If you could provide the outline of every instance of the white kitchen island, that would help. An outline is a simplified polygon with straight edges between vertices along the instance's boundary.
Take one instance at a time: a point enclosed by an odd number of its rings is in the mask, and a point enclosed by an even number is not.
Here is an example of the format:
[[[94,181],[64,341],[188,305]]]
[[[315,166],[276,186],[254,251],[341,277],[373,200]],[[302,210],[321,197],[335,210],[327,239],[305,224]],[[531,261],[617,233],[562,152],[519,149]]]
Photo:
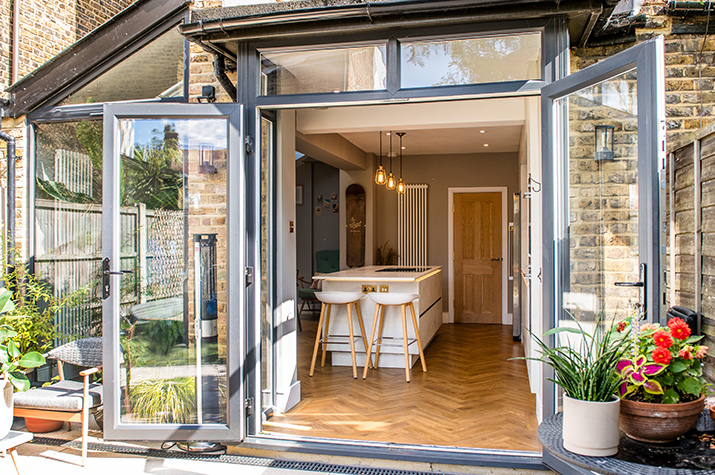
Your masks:
[[[442,285],[441,266],[402,267],[398,266],[367,266],[340,271],[329,274],[315,275],[313,279],[322,281],[322,290],[328,292],[361,292],[366,285],[378,292],[419,294],[419,298],[414,303],[423,349],[429,344],[442,323]],[[405,364],[401,340],[402,336],[401,309],[397,307],[386,307],[383,337],[394,337],[400,340],[385,340],[384,344],[393,343],[397,346],[382,346],[380,353],[379,367],[404,368]],[[349,341],[346,337],[344,342],[329,343],[327,349],[331,354],[332,364],[338,366],[352,366]],[[333,306],[331,310],[330,326],[329,335],[348,335],[347,316],[345,306]],[[359,302],[368,339],[374,317],[375,303],[367,295]],[[356,338],[357,365],[365,366],[365,350],[361,338]],[[418,358],[417,342],[409,346],[410,364],[414,365]],[[415,339],[409,308],[407,313],[408,327],[408,338]],[[360,336],[360,330],[354,315],[354,335]]]

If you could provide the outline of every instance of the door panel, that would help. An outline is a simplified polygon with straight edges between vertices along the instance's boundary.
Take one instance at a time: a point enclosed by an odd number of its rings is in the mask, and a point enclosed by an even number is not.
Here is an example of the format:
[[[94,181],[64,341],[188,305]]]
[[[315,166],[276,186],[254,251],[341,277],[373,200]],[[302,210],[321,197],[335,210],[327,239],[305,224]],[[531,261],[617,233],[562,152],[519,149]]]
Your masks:
[[[501,324],[502,318],[501,278],[502,274],[501,193],[458,193],[454,195],[455,225],[455,323],[492,323]]]
[[[662,277],[661,266],[661,196],[659,190],[665,163],[665,134],[663,56],[663,38],[659,37],[636,46],[542,88],[542,139],[543,267],[543,329],[575,325],[574,318],[587,330],[594,331],[599,320],[602,327],[625,316],[632,308],[642,310],[649,321],[661,320]],[[544,385],[544,418],[555,411],[558,399],[553,384]],[[613,134],[613,148],[606,154],[597,132],[600,128]],[[556,344],[553,336],[546,339],[549,344]],[[545,367],[545,378],[550,377],[550,369]]]
[[[108,438],[158,440],[240,440],[242,436],[242,383],[228,376],[235,373],[243,351],[241,341],[242,285],[238,266],[243,262],[241,238],[242,218],[232,199],[240,203],[242,196],[241,176],[240,105],[105,105],[104,198],[104,260],[105,410],[105,434]]]

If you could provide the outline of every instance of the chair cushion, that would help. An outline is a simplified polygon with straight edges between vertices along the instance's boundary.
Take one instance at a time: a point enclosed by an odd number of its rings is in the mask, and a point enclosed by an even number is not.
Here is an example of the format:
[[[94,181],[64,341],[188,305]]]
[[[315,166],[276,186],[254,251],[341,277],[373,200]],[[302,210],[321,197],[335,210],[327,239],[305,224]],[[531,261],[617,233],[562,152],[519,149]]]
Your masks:
[[[26,392],[15,393],[13,399],[15,408],[53,410],[71,412],[78,412],[82,410],[82,405],[83,383],[78,381],[64,380],[46,387],[34,388]],[[102,386],[99,384],[90,384],[89,394],[92,401],[91,407],[97,406],[102,404]]]
[[[303,289],[298,289],[298,297],[304,300],[317,300],[316,296],[315,298],[316,289],[310,288],[307,288]]]

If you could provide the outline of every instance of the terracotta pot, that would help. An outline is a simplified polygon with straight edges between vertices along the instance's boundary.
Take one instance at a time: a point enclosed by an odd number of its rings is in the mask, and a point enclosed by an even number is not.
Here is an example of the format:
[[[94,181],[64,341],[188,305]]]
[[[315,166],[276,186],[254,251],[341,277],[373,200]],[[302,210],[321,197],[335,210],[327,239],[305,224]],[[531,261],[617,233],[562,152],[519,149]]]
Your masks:
[[[61,429],[65,423],[62,421],[57,421],[51,420],[25,417],[25,424],[26,428],[29,432],[36,433],[41,433],[52,432]]]
[[[694,427],[704,407],[704,394],[698,399],[691,402],[672,404],[647,403],[622,399],[620,409],[620,426],[622,431],[631,438],[639,441],[653,443],[663,443],[671,441]]]
[[[620,399],[616,398],[612,401],[602,402],[597,402],[574,399],[564,395],[563,400],[563,447],[570,452],[583,455],[602,457],[614,455],[618,452],[620,438],[619,427],[619,407]]]
[[[5,438],[11,429],[13,421],[13,386],[8,380],[0,379],[0,439]]]

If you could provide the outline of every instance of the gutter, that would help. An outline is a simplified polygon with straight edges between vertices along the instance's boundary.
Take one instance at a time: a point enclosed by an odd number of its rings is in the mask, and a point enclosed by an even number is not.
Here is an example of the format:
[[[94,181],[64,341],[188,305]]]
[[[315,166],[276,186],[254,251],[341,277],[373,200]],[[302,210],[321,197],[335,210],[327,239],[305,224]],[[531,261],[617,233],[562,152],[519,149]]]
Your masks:
[[[15,137],[5,132],[0,131],[0,139],[7,143],[7,238],[8,242],[7,257],[7,265],[14,268],[15,229],[15,204],[16,200],[15,193],[15,167],[16,163],[15,146]]]

